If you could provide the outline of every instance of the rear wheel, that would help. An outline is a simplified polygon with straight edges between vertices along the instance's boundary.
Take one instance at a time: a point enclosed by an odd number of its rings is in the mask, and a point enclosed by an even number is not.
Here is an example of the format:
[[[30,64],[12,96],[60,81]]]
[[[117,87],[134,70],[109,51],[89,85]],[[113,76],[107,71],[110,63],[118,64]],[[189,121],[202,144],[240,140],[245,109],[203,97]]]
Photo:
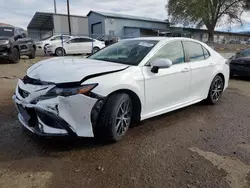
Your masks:
[[[217,75],[213,80],[211,85],[210,88],[209,93],[207,99],[208,103],[211,104],[216,104],[220,99],[222,95],[224,87],[224,83],[223,78],[219,75]]]
[[[19,50],[15,47],[13,48],[12,48],[9,55],[9,60],[12,61],[10,62],[15,64],[19,62],[20,58]]]
[[[58,56],[62,56],[66,55],[65,50],[61,47],[59,48],[57,48],[55,52],[56,55]]]
[[[131,123],[132,115],[132,101],[128,94],[122,93],[118,93],[110,96],[107,100],[100,115],[100,120],[97,125],[95,129],[96,135],[98,137],[104,138],[113,141],[118,141],[122,139],[126,133]]]
[[[92,53],[95,53],[101,49],[98,47],[94,47],[92,51]]]

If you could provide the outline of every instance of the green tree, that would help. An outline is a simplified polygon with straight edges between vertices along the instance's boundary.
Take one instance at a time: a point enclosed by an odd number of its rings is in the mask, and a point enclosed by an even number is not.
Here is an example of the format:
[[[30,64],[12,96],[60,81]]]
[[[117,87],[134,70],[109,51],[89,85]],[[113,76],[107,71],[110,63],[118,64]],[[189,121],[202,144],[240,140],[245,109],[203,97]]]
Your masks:
[[[214,42],[214,30],[217,24],[221,22],[225,23],[229,25],[233,23],[237,22],[242,24],[241,18],[244,11],[250,10],[250,0],[169,0],[166,6],[170,19],[170,22],[175,23],[182,24],[185,26],[190,25],[194,26],[198,28],[202,27],[204,25],[208,28],[209,42]]]

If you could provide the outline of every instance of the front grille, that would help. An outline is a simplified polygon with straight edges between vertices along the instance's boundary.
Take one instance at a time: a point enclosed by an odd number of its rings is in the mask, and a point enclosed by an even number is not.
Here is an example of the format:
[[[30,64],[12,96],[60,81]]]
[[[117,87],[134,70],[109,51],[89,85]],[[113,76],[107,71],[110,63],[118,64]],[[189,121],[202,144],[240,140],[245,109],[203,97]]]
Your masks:
[[[37,116],[34,109],[32,108],[25,108],[21,105],[17,104],[17,107],[19,112],[22,116],[26,123],[31,127],[36,127],[38,125],[38,121]]]
[[[24,90],[19,87],[18,86],[18,91],[20,95],[24,98],[28,97],[30,93],[29,92]]]
[[[20,46],[21,50],[23,50],[26,49],[24,50],[28,49],[26,45],[22,45]]]
[[[42,111],[37,111],[37,114],[41,121],[48,126],[53,127],[51,128],[55,128],[62,129],[62,127],[58,121],[56,121],[58,120],[52,117],[53,116],[48,116],[47,114],[40,112]]]

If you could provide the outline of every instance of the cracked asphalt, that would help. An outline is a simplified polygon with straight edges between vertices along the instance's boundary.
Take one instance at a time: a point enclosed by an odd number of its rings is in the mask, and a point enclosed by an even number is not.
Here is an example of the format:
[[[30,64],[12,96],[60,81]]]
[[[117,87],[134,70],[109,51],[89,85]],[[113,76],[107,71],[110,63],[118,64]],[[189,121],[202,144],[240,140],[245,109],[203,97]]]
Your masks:
[[[201,103],[144,121],[130,129],[126,137],[121,141],[115,144],[103,143],[94,139],[79,139],[67,137],[51,138],[38,137],[22,129],[17,119],[17,114],[11,99],[18,77],[23,77],[27,68],[35,61],[23,60],[17,65],[5,64],[0,65],[0,172],[0,188],[24,188],[39,187],[44,188],[51,187],[55,188],[68,187],[103,188],[120,187],[155,187],[159,188],[166,187],[173,188],[250,188],[250,78],[237,78],[230,81],[230,85],[217,105],[209,106]]]

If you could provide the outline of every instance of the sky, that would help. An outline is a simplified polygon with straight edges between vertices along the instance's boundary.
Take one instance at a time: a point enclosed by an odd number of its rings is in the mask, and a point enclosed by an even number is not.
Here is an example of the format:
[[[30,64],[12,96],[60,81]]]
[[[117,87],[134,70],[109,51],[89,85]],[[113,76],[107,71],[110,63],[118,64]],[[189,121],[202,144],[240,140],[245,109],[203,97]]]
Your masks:
[[[70,0],[70,10],[71,14],[77,15],[81,15],[86,16],[90,10],[119,13],[137,16],[142,16],[164,20],[167,19],[167,13],[165,9],[165,5],[167,4],[167,0],[115,0]],[[5,23],[9,24],[26,29],[30,21],[36,12],[54,12],[54,0],[0,0],[0,23]],[[238,25],[234,24],[230,27],[225,24],[219,24],[216,29],[218,30],[227,31],[229,30],[233,32],[250,31],[250,14],[247,13],[243,15],[243,26]],[[56,0],[57,4],[57,13],[67,13],[66,0]]]

